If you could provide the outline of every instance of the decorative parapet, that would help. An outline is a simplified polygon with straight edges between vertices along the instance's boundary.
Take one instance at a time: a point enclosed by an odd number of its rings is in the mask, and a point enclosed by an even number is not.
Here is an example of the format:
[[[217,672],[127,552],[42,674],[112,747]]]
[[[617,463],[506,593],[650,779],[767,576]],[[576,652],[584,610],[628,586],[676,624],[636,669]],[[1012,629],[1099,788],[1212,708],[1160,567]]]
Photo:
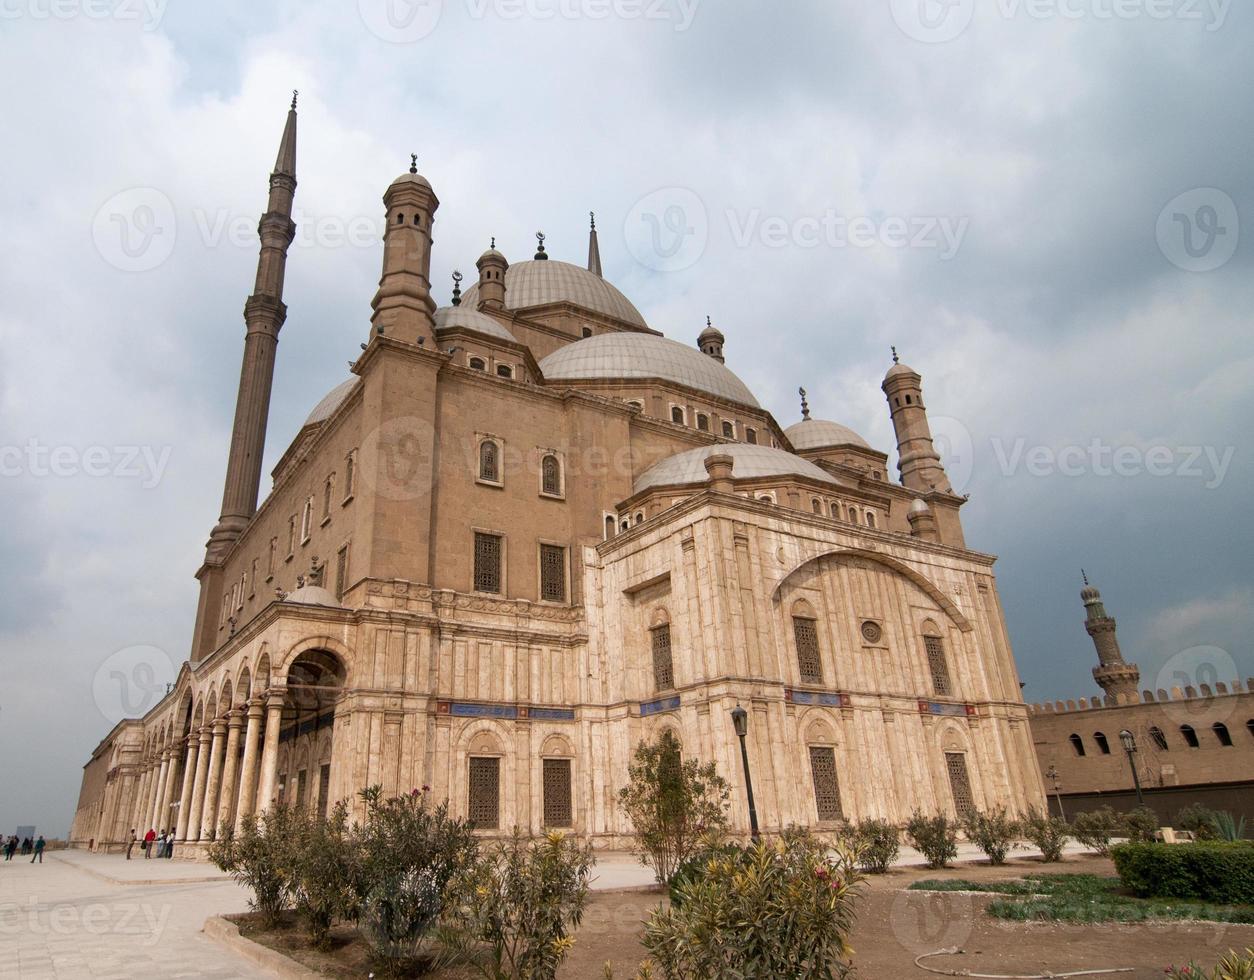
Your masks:
[[[1229,683],[1218,682],[1213,686],[1201,683],[1197,689],[1192,686],[1170,688],[1170,693],[1165,689],[1103,697],[1097,696],[1090,699],[1069,700],[1027,704],[1030,715],[1060,714],[1098,709],[1155,703],[1165,703],[1212,699],[1216,697],[1254,693],[1254,678],[1249,678],[1244,684],[1238,679]]]

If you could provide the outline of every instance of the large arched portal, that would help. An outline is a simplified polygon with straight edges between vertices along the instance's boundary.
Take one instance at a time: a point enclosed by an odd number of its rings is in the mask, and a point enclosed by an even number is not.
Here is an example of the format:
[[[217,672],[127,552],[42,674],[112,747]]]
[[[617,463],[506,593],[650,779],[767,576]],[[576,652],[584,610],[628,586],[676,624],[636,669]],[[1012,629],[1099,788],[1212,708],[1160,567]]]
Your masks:
[[[324,816],[327,810],[331,773],[336,706],[343,693],[346,676],[344,664],[336,654],[322,648],[302,651],[291,663],[287,671],[285,686],[286,690],[279,732],[279,749],[275,796],[277,801],[287,805],[312,808]]]

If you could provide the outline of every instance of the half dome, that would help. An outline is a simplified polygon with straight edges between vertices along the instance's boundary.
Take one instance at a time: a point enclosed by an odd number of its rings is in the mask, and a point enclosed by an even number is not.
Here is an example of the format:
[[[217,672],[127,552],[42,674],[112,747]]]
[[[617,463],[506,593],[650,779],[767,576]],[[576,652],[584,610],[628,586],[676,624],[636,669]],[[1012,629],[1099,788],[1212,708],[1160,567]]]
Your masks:
[[[752,393],[740,379],[720,362],[694,348],[657,335],[630,333],[609,333],[583,339],[563,347],[544,358],[539,364],[546,381],[657,378],[686,386],[719,398],[756,408],[761,407]]]
[[[850,428],[834,421],[815,419],[807,419],[788,427],[784,433],[797,451],[837,446],[850,445],[868,449],[872,448],[863,438]]]
[[[338,385],[325,395],[317,404],[307,417],[302,427],[323,422],[329,418],[348,396],[360,379],[356,377],[352,377]]]
[[[481,334],[513,343],[517,340],[505,327],[492,317],[477,311],[472,307],[467,308],[463,299],[463,305],[438,308],[434,315],[436,332],[456,328],[462,328],[475,331]]]
[[[514,311],[555,302],[568,302],[640,327],[647,327],[644,318],[624,294],[603,278],[579,266],[554,260],[526,260],[509,266],[505,274],[506,308]],[[477,282],[463,294],[462,305],[475,309],[479,305]]]
[[[809,461],[780,449],[766,446],[736,443],[714,445],[686,451],[659,461],[638,477],[633,484],[633,493],[638,493],[656,486],[703,484],[710,480],[704,464],[711,455],[730,455],[734,460],[732,480],[782,476],[797,476],[837,486],[837,481],[823,470]]]

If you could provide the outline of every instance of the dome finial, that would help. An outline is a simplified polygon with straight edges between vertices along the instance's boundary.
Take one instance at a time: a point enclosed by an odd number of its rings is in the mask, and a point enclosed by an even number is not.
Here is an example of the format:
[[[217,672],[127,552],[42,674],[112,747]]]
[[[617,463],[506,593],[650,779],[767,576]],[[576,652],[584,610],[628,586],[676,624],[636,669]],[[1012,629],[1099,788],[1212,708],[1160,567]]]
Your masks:
[[[295,111],[297,107],[298,90],[293,89],[292,94],[292,99],[290,107],[291,111]]]
[[[536,237],[538,244],[537,251],[534,257],[535,260],[547,260],[548,257],[545,251],[544,243],[546,236],[542,231],[536,231]]]
[[[711,316],[707,314],[706,322],[707,324],[707,328],[712,328],[712,323]]]
[[[805,387],[799,387],[798,391],[801,401],[802,416],[804,421],[810,420],[810,411],[807,398],[807,393]]]
[[[412,174],[417,174],[418,170],[416,164],[416,153],[411,153],[411,166],[408,172]]]
[[[592,211],[590,211],[590,230],[594,231],[596,230],[595,219],[595,213]]]
[[[1090,584],[1086,573],[1082,567],[1082,577],[1084,585],[1087,586]]]
[[[496,248],[495,243],[495,236],[492,236],[490,240],[490,246],[493,250],[494,249]]]
[[[461,299],[461,295],[460,284],[463,279],[463,275],[457,270],[452,271],[452,279],[454,284],[452,296],[452,305],[455,307],[460,305]]]
[[[899,359],[896,347],[891,345],[892,359],[894,364],[899,363]]]

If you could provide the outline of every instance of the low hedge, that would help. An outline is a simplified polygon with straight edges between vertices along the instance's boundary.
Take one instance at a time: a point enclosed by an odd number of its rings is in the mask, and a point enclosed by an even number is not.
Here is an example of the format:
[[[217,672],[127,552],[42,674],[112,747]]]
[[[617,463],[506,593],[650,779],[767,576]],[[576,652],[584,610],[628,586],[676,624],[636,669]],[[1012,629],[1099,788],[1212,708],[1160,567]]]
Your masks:
[[[1111,855],[1123,885],[1139,896],[1204,900],[1220,904],[1254,904],[1254,842],[1198,842],[1189,844],[1125,843],[1112,848]]]

